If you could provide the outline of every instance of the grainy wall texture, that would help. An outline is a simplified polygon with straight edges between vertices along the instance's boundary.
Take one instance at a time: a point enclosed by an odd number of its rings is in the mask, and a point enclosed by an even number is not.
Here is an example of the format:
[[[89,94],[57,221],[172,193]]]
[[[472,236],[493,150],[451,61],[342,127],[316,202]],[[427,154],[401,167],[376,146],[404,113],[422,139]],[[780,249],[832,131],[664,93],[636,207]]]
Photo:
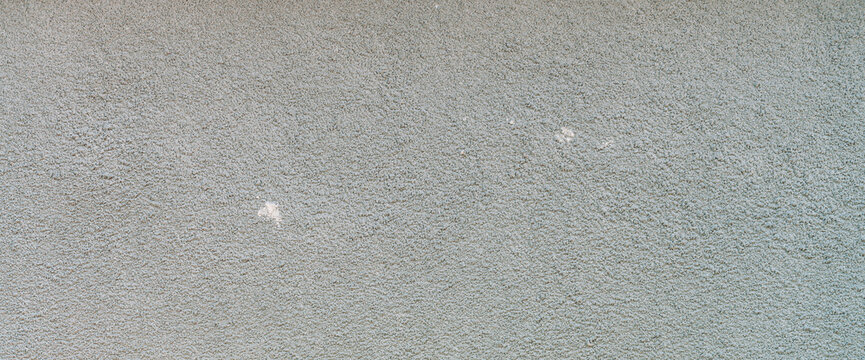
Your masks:
[[[404,1],[67,2],[0,1],[0,358],[673,358],[865,358],[865,2],[859,1]]]

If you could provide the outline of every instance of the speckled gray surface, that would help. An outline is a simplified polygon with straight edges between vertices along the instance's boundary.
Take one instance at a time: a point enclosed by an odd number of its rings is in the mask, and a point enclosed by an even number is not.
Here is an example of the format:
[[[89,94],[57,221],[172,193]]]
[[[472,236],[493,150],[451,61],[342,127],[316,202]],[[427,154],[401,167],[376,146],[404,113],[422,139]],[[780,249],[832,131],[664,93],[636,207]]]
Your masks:
[[[158,4],[2,1],[0,12],[0,358],[768,358],[865,358],[865,4],[861,1],[721,2],[543,2],[530,0],[498,2],[243,2],[206,5],[181,0]],[[257,216],[266,201],[280,204],[281,223]]]

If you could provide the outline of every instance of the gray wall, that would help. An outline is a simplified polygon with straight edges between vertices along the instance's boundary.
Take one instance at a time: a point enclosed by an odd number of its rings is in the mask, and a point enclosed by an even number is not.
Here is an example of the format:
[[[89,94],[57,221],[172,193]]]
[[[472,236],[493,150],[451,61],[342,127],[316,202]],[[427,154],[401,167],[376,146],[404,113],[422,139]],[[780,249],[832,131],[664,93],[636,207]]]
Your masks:
[[[865,12],[863,1],[722,2],[560,2],[526,1],[484,2],[236,2],[209,6],[181,0],[147,4],[0,1],[0,358],[258,358],[269,357],[326,358],[865,358]],[[278,202],[283,221],[278,224],[256,214],[266,201]],[[561,127],[574,133],[564,140]]]

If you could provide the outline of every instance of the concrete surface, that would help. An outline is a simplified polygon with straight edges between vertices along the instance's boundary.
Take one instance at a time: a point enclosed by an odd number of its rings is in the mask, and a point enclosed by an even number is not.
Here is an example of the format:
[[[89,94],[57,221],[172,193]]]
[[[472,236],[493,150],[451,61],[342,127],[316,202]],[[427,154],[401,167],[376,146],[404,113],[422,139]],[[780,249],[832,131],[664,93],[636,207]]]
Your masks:
[[[556,1],[297,2],[243,1],[210,5],[194,1],[132,2],[0,2],[0,358],[552,358],[865,358],[865,1],[726,2],[722,1],[594,2]]]

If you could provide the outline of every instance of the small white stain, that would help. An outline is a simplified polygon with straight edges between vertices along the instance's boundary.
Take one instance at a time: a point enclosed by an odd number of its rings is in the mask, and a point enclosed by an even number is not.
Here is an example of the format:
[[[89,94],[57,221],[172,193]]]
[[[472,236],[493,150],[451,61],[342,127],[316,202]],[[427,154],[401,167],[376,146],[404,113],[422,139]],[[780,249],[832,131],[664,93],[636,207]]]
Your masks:
[[[561,127],[561,133],[557,134],[556,134],[555,138],[560,142],[564,143],[568,143],[573,140],[574,136],[575,138],[575,133],[569,129],[565,127]]]
[[[613,141],[612,140],[608,140],[598,146],[597,148],[598,150],[602,150],[613,145]]]
[[[258,212],[258,216],[263,216],[267,217],[271,219],[280,227],[282,221],[282,217],[279,210],[279,205],[275,203],[267,201],[263,207]]]

